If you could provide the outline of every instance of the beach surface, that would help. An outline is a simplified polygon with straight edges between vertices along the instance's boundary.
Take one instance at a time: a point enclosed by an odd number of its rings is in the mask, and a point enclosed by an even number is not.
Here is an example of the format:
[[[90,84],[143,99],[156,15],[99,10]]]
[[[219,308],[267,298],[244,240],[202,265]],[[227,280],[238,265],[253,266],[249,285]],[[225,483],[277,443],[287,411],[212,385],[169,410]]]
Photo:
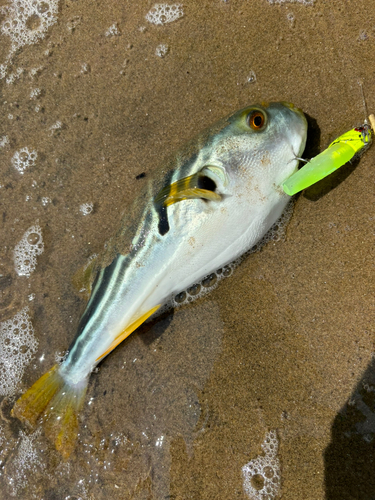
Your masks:
[[[190,0],[181,6],[182,17],[158,26],[145,18],[154,4],[148,1],[61,0],[54,11],[52,0],[38,3],[40,13],[49,9],[54,19],[35,42],[12,48],[12,37],[0,32],[0,64],[4,64],[0,88],[0,319],[3,325],[0,355],[0,496],[5,499],[62,499],[209,500],[213,499],[364,500],[375,497],[375,345],[374,259],[375,231],[375,148],[296,197],[291,219],[260,251],[251,254],[209,295],[148,322],[110,354],[91,377],[82,417],[78,447],[69,460],[64,461],[38,429],[32,434],[9,414],[15,399],[63,355],[73,337],[86,302],[72,286],[71,277],[94,254],[100,252],[145,181],[167,157],[196,134],[220,118],[246,106],[264,101],[290,101],[306,113],[310,125],[305,158],[313,157],[338,136],[363,122],[366,115],[360,85],[365,95],[368,112],[375,112],[375,8],[367,1],[326,0],[274,3],[263,0]],[[278,478],[269,497],[263,496],[265,478],[248,478],[253,489],[247,489],[242,467],[265,454],[261,446],[269,430],[276,432]],[[28,229],[39,226],[44,246],[29,277],[16,274],[13,252]],[[5,350],[4,330],[25,307],[32,341],[23,359]],[[0,22],[18,17],[16,4],[0,0]],[[37,152],[22,173],[15,167],[14,154]],[[41,21],[35,13],[24,22],[28,32],[40,29]]]

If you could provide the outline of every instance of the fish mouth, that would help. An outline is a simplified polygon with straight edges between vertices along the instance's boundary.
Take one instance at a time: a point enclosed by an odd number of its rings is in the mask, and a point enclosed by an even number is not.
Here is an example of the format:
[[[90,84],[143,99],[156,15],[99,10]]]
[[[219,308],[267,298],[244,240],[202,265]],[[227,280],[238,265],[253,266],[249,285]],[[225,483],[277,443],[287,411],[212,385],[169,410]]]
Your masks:
[[[307,130],[308,126],[305,114],[301,109],[288,102],[280,103],[290,110],[295,117],[293,121],[294,126],[292,128],[294,134],[290,137],[293,154],[295,156],[301,156],[305,148],[306,141],[307,137]]]

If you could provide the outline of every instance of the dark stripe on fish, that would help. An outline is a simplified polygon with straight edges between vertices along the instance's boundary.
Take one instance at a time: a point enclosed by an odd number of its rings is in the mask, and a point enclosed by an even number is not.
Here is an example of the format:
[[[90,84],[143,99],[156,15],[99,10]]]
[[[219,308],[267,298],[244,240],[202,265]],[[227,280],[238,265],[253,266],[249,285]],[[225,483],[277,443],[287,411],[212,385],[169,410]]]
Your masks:
[[[154,207],[159,219],[158,226],[158,231],[161,236],[167,234],[170,228],[168,218],[167,209],[164,205],[163,202],[159,203],[154,201]],[[171,170],[164,176],[164,182],[165,188],[171,185],[171,182],[174,172],[175,171]]]
[[[161,236],[167,234],[170,229],[168,218],[167,209],[162,203],[156,203],[150,200],[154,210],[147,211],[144,215],[142,228],[138,229],[137,234],[132,241],[132,247],[129,254],[125,256],[119,252],[108,267],[100,269],[97,274],[92,287],[92,293],[84,313],[80,321],[75,338],[71,343],[69,349],[69,355],[65,362],[68,364],[74,363],[81,354],[88,342],[87,330],[90,330],[94,326],[90,322],[96,323],[101,321],[102,315],[106,313],[107,308],[115,298],[116,295],[123,284],[128,268],[132,265],[133,260],[137,255],[139,251],[143,251],[147,240],[150,229],[156,222],[158,225],[158,231]],[[179,169],[180,175],[184,176],[189,174],[195,162],[187,161]],[[162,185],[166,186],[170,186],[175,170],[169,170],[165,176]],[[126,234],[119,232],[118,236],[120,244]]]
[[[108,285],[111,283],[116,283],[119,278],[122,279],[122,277],[118,271],[114,277],[114,274],[120,255],[117,255],[110,265],[100,271],[95,279],[92,289],[92,293],[88,304],[79,324],[76,335],[69,348],[69,352],[74,349],[74,354],[72,360],[73,361],[76,356],[80,354],[81,348],[85,345],[86,341],[83,338],[81,342],[79,339],[81,334],[87,325],[88,321],[93,317],[94,313],[102,308],[105,302],[102,303],[104,297],[108,291]],[[123,270],[124,266],[120,268]]]
[[[96,322],[100,322],[107,309],[115,299],[118,291],[123,285],[128,268],[131,266],[133,261],[137,256],[139,252],[143,252],[147,241],[147,234],[149,233],[151,226],[155,223],[153,214],[150,212],[144,216],[143,225],[138,234],[133,239],[132,248],[129,254],[125,255],[118,253],[111,263],[106,267],[101,269],[97,274],[92,287],[92,293],[84,313],[80,321],[75,338],[69,348],[69,355],[67,359],[69,363],[74,362],[84,348],[87,342],[87,337],[84,330],[91,328],[90,321]],[[82,334],[82,339],[79,338]]]
[[[159,215],[158,230],[160,235],[163,236],[168,232],[170,228],[168,219],[167,208],[163,206],[162,206],[158,209],[157,207],[158,215]]]

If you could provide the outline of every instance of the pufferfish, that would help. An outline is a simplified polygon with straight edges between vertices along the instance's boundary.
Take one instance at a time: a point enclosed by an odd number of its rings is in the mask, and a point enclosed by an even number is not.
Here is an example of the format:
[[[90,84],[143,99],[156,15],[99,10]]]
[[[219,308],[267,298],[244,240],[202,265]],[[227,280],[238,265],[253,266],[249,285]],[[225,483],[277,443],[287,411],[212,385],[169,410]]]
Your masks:
[[[220,121],[194,139],[159,171],[159,177],[147,181],[144,192],[136,199],[130,212],[125,213],[117,234],[107,243],[102,257],[92,260],[80,275],[86,285],[89,300],[79,323],[76,335],[63,362],[54,366],[38,380],[14,405],[12,414],[32,428],[42,421],[45,432],[66,459],[73,452],[78,433],[78,415],[83,405],[90,374],[99,362],[140,325],[174,296],[216,270],[232,262],[258,242],[281,215],[290,198],[283,192],[282,183],[298,169],[298,159],[304,151],[307,133],[307,123],[303,112],[289,103],[280,102],[249,106]]]

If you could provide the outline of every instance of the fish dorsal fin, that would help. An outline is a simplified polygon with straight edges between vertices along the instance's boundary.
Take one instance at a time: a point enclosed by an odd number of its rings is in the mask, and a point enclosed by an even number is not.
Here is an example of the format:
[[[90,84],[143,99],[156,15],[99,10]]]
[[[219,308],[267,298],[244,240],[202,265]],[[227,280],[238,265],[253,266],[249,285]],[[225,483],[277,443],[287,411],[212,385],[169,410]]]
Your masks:
[[[79,294],[81,294],[88,300],[91,294],[92,286],[95,279],[96,274],[99,262],[99,257],[97,254],[93,254],[83,266],[77,270],[72,279],[72,284]]]

